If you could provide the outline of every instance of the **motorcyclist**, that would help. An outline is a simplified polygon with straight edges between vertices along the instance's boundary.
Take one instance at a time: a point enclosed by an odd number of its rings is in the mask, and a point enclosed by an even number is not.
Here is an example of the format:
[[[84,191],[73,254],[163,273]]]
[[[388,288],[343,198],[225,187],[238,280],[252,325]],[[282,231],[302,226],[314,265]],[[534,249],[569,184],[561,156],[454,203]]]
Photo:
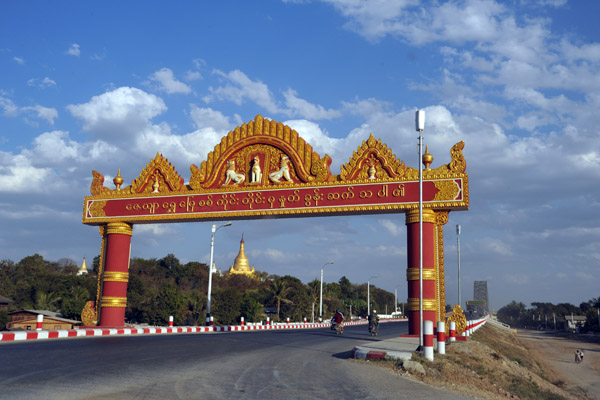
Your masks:
[[[343,325],[344,317],[344,316],[339,308],[338,308],[333,318],[333,322],[335,326],[342,325]]]
[[[371,313],[371,314],[368,315],[368,319],[370,330],[374,330],[378,329],[379,319],[379,318],[375,309],[373,309]]]

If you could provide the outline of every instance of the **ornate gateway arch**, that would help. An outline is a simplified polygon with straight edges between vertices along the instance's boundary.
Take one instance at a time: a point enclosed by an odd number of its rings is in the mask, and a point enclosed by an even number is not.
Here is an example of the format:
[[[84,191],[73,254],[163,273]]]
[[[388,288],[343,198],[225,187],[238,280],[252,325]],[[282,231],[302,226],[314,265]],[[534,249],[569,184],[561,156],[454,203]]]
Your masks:
[[[96,302],[85,307],[86,323],[96,323],[101,326],[124,326],[132,225],[142,223],[187,222],[210,220],[256,219],[266,217],[298,217],[402,212],[406,214],[408,254],[407,265],[409,333],[419,334],[419,170],[407,166],[383,143],[372,135],[357,148],[337,176],[330,172],[331,158],[327,155],[321,156],[290,127],[259,116],[229,132],[199,166],[191,165],[188,185],[167,159],[160,154],[150,161],[130,186],[122,188],[123,180],[119,172],[113,181],[115,189],[105,188],[103,175],[94,170],[90,196],[84,198],[83,223],[99,226],[102,243]],[[425,320],[444,320],[445,308],[443,241],[443,227],[450,211],[468,209],[469,203],[466,162],[462,154],[464,142],[459,142],[450,150],[451,162],[434,169],[429,168],[434,158],[426,151],[423,157],[423,313]]]

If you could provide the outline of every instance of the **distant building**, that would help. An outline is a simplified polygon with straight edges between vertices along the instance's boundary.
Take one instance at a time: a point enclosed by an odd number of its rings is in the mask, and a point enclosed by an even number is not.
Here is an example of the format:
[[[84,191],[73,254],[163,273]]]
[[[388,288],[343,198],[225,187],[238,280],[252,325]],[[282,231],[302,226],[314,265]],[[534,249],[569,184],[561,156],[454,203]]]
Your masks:
[[[244,246],[244,239],[242,235],[239,253],[235,259],[234,263],[231,267],[227,273],[228,276],[236,275],[244,275],[249,277],[256,278],[257,276],[254,267],[250,266],[248,258],[245,253]]]
[[[220,267],[217,271],[216,264],[215,260],[214,262],[213,260],[212,273],[218,275],[219,277],[223,277],[223,273]]]
[[[489,313],[489,301],[487,285],[487,281],[474,281],[474,291],[473,300],[467,301],[467,312],[479,315],[484,315]]]
[[[78,270],[77,275],[89,274],[88,273],[88,268],[87,270],[86,260],[84,256],[81,266]]]
[[[587,319],[586,316],[565,316],[565,318],[564,331],[569,332],[577,333],[583,331],[583,329],[585,325]]]
[[[45,310],[22,310],[8,313],[10,320],[6,325],[6,330],[36,330],[37,317],[40,313],[43,317],[42,330],[56,330],[73,329],[76,325],[81,325],[81,321],[72,320],[64,318],[58,313]]]
[[[488,292],[487,281],[474,281],[474,300],[484,302],[483,314],[489,313],[489,299]]]

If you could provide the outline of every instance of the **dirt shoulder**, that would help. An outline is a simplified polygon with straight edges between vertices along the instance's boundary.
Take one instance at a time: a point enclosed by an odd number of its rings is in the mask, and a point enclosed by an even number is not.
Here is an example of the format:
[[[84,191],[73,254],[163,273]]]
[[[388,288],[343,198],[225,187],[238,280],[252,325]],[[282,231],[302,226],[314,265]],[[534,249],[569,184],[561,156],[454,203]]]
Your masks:
[[[555,374],[562,377],[567,388],[573,393],[577,393],[583,398],[596,399],[600,400],[600,344],[594,342],[592,337],[558,334],[549,332],[531,331],[519,331],[518,336],[528,347],[538,355],[546,370],[551,370]],[[582,363],[576,364],[574,360],[574,353],[577,348],[583,349],[585,355]]]
[[[455,342],[447,346],[445,355],[436,354],[433,362],[413,354],[412,362],[420,363],[426,372],[423,374],[399,361],[391,361],[372,363],[395,370],[399,375],[467,397],[482,399],[548,399],[552,400],[569,399],[596,399],[596,382],[592,381],[592,375],[596,381],[599,373],[593,367],[598,365],[596,357],[600,357],[600,349],[596,350],[597,344],[578,344],[571,350],[567,341],[556,344],[544,336],[529,335],[487,324],[471,336],[467,342]],[[576,365],[570,358],[578,345],[586,351],[584,363]],[[542,341],[548,348],[559,347],[558,353],[553,353],[541,345]],[[572,373],[564,373],[575,367],[583,367]],[[585,369],[590,374],[581,372]]]

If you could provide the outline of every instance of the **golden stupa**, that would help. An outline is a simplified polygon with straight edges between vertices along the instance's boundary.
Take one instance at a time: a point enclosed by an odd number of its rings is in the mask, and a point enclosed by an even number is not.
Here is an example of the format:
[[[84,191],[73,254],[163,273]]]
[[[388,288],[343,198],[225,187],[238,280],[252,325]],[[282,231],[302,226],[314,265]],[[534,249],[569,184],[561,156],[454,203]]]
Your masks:
[[[250,266],[248,258],[245,253],[244,246],[243,234],[240,244],[240,249],[238,254],[235,259],[234,263],[231,267],[227,274],[230,275],[238,274],[245,275],[251,277],[255,276],[255,268]]]
[[[89,274],[88,273],[88,268],[87,270],[86,260],[84,256],[83,261],[81,266],[78,270],[77,275]]]

